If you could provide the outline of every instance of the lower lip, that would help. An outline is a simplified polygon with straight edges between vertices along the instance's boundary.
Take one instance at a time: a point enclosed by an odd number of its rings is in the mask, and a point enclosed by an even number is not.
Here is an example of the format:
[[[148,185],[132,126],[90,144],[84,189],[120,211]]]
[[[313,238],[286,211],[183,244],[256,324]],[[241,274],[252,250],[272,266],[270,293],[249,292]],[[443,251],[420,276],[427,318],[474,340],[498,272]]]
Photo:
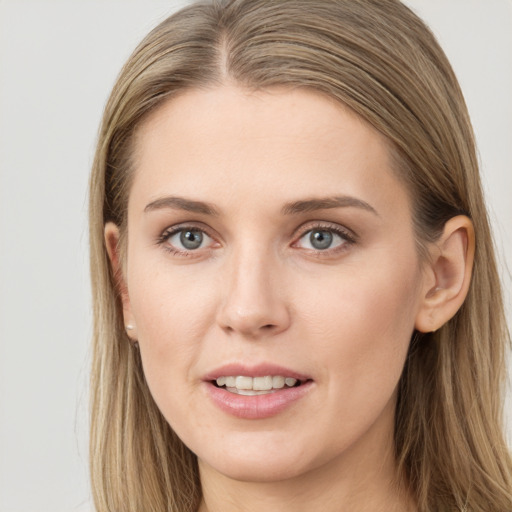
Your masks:
[[[313,382],[308,381],[297,387],[285,388],[266,394],[249,396],[232,393],[223,388],[217,387],[210,382],[205,382],[207,392],[214,403],[223,411],[238,418],[249,419],[262,419],[274,416],[282,412],[298,400],[307,394],[311,390]]]

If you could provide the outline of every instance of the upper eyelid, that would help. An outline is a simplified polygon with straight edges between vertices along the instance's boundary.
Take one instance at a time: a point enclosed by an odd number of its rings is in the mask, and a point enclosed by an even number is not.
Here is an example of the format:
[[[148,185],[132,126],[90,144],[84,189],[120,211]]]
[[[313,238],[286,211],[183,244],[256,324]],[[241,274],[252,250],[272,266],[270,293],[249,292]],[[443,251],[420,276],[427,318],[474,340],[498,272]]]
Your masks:
[[[343,234],[354,241],[355,241],[359,238],[357,234],[351,229],[343,225],[334,222],[326,221],[308,221],[295,230],[294,236],[299,238],[303,236],[309,232],[316,229],[318,230],[322,229],[328,231],[332,231],[339,234]]]
[[[200,231],[204,233],[213,238],[215,237],[212,234],[212,230],[203,224],[199,222],[185,222],[169,226],[161,232],[161,236],[169,236],[172,234],[189,229],[190,230]]]
[[[355,239],[344,231],[331,229],[332,230],[324,229],[310,229],[306,231],[293,242],[292,246],[297,246],[305,237],[308,233],[316,231],[330,231],[341,240],[341,243],[333,247],[329,247],[325,249],[307,248],[302,248],[309,251],[321,253],[326,255],[332,252],[336,252],[342,248],[352,245],[357,242]]]

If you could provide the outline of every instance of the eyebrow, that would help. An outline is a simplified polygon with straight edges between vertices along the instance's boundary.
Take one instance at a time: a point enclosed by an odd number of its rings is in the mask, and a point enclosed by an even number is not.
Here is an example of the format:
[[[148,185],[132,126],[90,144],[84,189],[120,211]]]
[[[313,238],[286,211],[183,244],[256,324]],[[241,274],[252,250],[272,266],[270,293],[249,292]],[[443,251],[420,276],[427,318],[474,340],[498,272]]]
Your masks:
[[[303,213],[307,213],[319,210],[343,207],[355,207],[372,213],[379,216],[378,212],[368,203],[360,199],[350,196],[339,196],[337,197],[317,198],[292,202],[287,204],[283,207],[282,212],[285,215],[290,215]]]
[[[144,212],[154,211],[156,210],[168,208],[173,209],[183,210],[195,213],[213,216],[218,216],[219,214],[215,207],[209,203],[191,200],[180,197],[172,196],[166,196],[155,200],[146,205]]]
[[[318,198],[291,202],[286,204],[282,209],[283,215],[294,215],[303,213],[307,213],[319,210],[343,207],[355,207],[372,213],[378,216],[378,212],[368,203],[360,199],[349,196],[340,196],[336,197]],[[148,212],[167,208],[187,211],[195,213],[213,216],[219,216],[217,209],[211,204],[206,202],[190,200],[182,197],[172,196],[166,196],[155,200],[146,205],[144,212]]]

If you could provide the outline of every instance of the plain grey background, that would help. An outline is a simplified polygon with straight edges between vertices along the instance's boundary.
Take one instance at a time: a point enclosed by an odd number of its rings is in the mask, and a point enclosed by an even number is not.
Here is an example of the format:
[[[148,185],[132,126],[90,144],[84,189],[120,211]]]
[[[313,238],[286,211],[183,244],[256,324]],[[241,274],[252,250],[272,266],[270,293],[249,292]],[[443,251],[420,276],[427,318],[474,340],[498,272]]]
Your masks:
[[[91,512],[87,465],[87,385],[89,360],[88,343],[91,330],[86,211],[87,182],[101,111],[118,71],[139,40],[159,21],[186,1],[139,0],[111,1],[89,0],[0,0],[0,512]],[[472,116],[481,157],[483,178],[495,232],[510,319],[512,251],[512,25],[512,0],[406,0],[432,27],[457,72]],[[512,414],[507,429],[512,440]]]

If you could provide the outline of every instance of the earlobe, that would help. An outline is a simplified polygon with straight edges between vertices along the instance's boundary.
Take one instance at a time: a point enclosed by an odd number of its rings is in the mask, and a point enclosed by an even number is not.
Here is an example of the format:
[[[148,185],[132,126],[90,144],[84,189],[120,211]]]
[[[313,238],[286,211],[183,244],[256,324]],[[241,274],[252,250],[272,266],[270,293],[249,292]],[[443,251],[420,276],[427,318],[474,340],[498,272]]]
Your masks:
[[[104,235],[105,243],[111,266],[116,288],[122,301],[124,321],[126,328],[130,337],[134,336],[135,325],[132,316],[129,296],[122,265],[122,258],[120,250],[120,237],[119,226],[109,221],[105,226]]]
[[[431,332],[437,330],[454,316],[465,300],[469,287],[471,278],[475,246],[475,241],[473,225],[468,217],[461,215],[452,218],[445,225],[442,236],[430,248],[430,261],[426,264],[424,285],[422,300],[416,319],[415,329],[421,332]]]

